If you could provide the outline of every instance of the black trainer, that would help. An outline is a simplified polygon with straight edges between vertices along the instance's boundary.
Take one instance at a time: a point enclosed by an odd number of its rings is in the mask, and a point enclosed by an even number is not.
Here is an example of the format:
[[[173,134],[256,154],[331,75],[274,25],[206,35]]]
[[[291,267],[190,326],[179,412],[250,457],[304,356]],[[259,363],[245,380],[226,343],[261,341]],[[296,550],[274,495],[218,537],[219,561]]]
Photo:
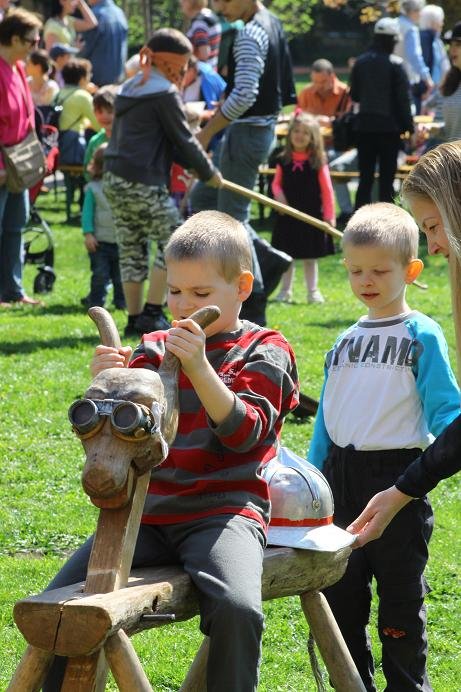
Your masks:
[[[139,335],[161,330],[166,330],[170,328],[170,324],[162,310],[153,315],[151,314],[141,313],[135,321],[135,327]]]

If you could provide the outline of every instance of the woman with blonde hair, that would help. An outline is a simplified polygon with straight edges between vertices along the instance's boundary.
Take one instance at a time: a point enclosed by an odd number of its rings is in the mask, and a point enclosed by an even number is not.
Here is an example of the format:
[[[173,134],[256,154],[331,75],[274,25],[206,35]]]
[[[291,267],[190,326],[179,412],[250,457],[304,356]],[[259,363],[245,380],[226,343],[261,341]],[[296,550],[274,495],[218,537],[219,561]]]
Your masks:
[[[422,232],[427,236],[429,254],[441,254],[449,261],[450,281],[455,329],[458,379],[461,379],[461,161],[461,140],[442,144],[423,155],[405,181],[402,188],[402,198],[408,205]],[[392,487],[375,495],[361,514],[347,529],[357,535],[356,547],[362,546],[371,540],[379,538],[396,513],[412,500],[423,496],[436,487],[439,481],[452,475],[461,470],[461,416],[458,416],[430,446],[409,466]]]

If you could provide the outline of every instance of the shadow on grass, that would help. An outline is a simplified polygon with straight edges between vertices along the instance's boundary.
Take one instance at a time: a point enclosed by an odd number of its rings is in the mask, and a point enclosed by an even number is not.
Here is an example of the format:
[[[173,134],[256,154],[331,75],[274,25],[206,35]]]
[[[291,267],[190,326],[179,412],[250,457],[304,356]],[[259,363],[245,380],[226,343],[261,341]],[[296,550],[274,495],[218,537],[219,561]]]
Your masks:
[[[336,318],[327,321],[317,322],[313,321],[309,321],[309,327],[331,328],[332,329],[347,328],[353,324],[353,318],[345,319]]]
[[[0,343],[0,354],[5,355],[12,355],[32,353],[41,350],[50,349],[73,348],[81,348],[83,344],[95,345],[99,338],[96,332],[94,336],[73,336],[50,339],[38,339],[15,342],[4,342]]]
[[[57,315],[79,315],[89,317],[87,314],[87,309],[77,304],[73,305],[65,304],[54,304],[46,305],[43,307],[15,307],[4,312],[5,316],[7,314],[8,318],[21,318],[30,315],[36,315],[37,317]],[[47,295],[41,295],[39,300],[43,300],[46,304]],[[111,306],[108,310],[112,315],[114,311]],[[116,312],[122,312],[120,309]]]

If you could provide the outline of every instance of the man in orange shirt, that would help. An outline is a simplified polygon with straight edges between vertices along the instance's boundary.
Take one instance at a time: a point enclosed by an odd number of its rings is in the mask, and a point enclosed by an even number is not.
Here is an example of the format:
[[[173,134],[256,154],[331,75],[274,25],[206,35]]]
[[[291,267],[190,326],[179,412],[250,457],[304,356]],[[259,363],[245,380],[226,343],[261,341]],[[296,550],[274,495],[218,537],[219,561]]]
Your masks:
[[[297,99],[299,108],[317,117],[321,126],[329,127],[338,110],[344,111],[350,104],[350,97],[344,96],[348,89],[348,85],[337,78],[332,63],[325,59],[318,59],[311,65],[311,84],[303,89],[298,95]],[[333,150],[333,139],[327,138],[325,143],[329,161],[330,171],[344,171],[356,167],[356,149],[343,153]],[[354,211],[347,183],[334,182],[334,188],[339,207],[341,212],[338,218],[338,225],[344,226]]]
[[[346,83],[340,81],[335,74],[333,66],[331,62],[325,59],[318,59],[313,64],[311,70],[311,84],[303,89],[298,95],[298,106],[303,110],[319,117],[319,121],[321,125],[328,125],[335,114],[348,87]],[[342,104],[342,111],[349,105],[349,98],[345,104]]]

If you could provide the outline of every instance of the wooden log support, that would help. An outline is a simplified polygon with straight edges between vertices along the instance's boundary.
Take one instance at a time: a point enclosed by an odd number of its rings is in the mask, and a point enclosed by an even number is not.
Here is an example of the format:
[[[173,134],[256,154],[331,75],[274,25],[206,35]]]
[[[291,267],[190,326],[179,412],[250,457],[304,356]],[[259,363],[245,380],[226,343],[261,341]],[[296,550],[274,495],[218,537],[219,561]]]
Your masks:
[[[192,664],[180,689],[179,692],[206,692],[207,688],[206,681],[206,675],[209,650],[209,637],[205,636]]]
[[[99,650],[90,656],[71,658],[67,665],[64,680],[60,692],[104,692],[106,683],[108,670],[103,650]]]
[[[316,591],[311,591],[300,595],[302,608],[326,667],[333,687],[339,692],[365,692],[365,688],[361,679],[324,595]]]
[[[110,668],[120,692],[152,692],[152,688],[133,647],[130,640],[122,629],[107,640],[105,647],[105,655]]]
[[[54,657],[53,653],[39,649],[29,645],[26,649],[12,679],[7,687],[6,692],[38,692],[41,688],[44,680]]]

